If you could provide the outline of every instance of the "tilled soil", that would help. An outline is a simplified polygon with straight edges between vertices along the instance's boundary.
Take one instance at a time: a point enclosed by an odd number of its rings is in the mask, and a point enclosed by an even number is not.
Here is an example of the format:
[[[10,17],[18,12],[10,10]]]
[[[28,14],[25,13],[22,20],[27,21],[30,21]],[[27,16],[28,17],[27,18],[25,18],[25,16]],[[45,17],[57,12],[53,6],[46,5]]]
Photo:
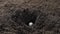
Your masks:
[[[60,34],[60,0],[0,0],[0,34]],[[30,23],[28,22],[33,22],[33,25],[31,26],[27,25]]]

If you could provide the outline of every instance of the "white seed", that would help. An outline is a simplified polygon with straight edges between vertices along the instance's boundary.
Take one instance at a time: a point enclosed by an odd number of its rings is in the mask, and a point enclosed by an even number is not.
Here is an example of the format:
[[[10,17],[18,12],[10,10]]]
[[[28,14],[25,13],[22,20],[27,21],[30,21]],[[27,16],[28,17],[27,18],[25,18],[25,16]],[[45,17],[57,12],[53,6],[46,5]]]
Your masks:
[[[33,24],[33,22],[29,22],[29,26],[32,26]]]

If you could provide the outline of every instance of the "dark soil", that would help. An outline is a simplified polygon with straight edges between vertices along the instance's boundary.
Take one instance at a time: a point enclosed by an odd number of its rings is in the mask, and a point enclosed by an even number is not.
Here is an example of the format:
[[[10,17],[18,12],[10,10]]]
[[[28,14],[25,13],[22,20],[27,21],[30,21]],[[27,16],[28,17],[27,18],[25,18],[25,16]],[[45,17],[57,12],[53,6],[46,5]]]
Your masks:
[[[0,0],[0,34],[60,34],[60,0]],[[33,26],[29,26],[29,24],[28,26],[29,22],[33,22]]]

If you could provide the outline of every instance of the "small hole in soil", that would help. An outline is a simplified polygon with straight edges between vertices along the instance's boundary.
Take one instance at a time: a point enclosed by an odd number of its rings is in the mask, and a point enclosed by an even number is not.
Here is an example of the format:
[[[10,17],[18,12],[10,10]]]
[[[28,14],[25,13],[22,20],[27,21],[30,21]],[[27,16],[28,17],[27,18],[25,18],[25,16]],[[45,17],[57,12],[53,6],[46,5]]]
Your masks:
[[[17,14],[13,15],[12,16],[12,20],[19,24],[19,23],[23,23],[29,26],[29,23],[33,24],[32,23],[34,24],[36,20],[37,17],[36,12],[38,11],[31,13],[32,11],[27,10],[25,9],[24,11],[18,10],[15,12]],[[20,16],[20,14],[21,14],[21,15]]]

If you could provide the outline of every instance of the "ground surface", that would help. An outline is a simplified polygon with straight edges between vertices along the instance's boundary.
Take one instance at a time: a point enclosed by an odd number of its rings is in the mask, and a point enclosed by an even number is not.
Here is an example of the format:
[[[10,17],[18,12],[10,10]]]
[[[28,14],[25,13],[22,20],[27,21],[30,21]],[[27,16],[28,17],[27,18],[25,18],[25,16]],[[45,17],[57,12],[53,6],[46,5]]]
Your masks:
[[[60,34],[60,0],[0,0],[0,34]],[[33,22],[35,24],[32,26],[28,26],[29,21],[30,22]]]

